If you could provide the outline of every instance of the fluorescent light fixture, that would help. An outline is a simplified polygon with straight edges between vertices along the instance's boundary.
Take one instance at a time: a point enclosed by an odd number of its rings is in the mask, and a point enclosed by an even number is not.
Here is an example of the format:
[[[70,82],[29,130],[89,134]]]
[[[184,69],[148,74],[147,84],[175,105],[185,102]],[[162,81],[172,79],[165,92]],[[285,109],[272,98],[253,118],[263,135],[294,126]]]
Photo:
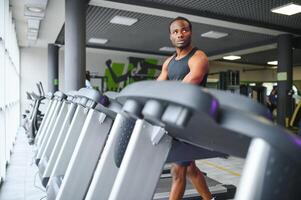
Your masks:
[[[29,32],[34,33],[38,33],[38,29],[29,28],[28,31]]]
[[[219,79],[213,78],[207,78],[207,82],[210,83],[215,83],[219,82]]]
[[[267,64],[270,65],[278,65],[278,61],[268,61]]]
[[[39,29],[40,21],[40,19],[34,18],[30,18],[27,20],[28,28],[35,29]]]
[[[171,52],[173,52],[177,50],[173,47],[162,47],[158,50],[162,51]]]
[[[37,39],[38,33],[39,32],[34,32],[28,31],[27,34],[27,36],[36,37]]]
[[[224,56],[223,59],[228,60],[237,60],[242,58],[239,56],[231,55],[229,56]]]
[[[272,12],[285,15],[293,15],[298,13],[301,12],[301,5],[299,5],[292,3],[291,3],[275,8],[271,9],[271,13]]]
[[[40,13],[44,11],[44,9],[39,7],[28,6],[27,9],[29,11],[35,13]]]
[[[87,41],[90,43],[104,44],[108,42],[108,39],[100,38],[91,38]]]
[[[211,31],[201,34],[202,37],[212,38],[213,39],[217,39],[228,36],[228,33],[219,32],[215,31]]]
[[[124,25],[130,26],[137,22],[139,20],[135,18],[126,17],[122,16],[118,16],[118,15],[114,17],[113,17],[110,22],[110,23]]]

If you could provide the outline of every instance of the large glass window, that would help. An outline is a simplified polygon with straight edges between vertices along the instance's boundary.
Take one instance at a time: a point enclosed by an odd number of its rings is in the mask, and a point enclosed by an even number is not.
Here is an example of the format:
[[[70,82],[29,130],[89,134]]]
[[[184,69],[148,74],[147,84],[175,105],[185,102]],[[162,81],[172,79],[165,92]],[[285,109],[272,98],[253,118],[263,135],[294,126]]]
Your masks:
[[[4,0],[0,0],[0,39],[1,37],[0,41],[1,40],[3,39],[4,31],[4,15],[5,17],[4,12]]]
[[[4,93],[5,86],[4,85],[5,74],[4,65],[4,46],[2,41],[0,41],[0,179],[4,179],[6,170],[5,167],[6,158],[5,153],[5,116],[4,118],[5,112]]]
[[[19,70],[20,72],[19,59],[20,61],[19,48],[17,42],[15,27],[12,20],[12,13],[9,8],[9,0],[0,0],[0,179],[1,181],[5,180],[6,172],[6,164],[10,162],[10,152],[11,152],[19,124],[20,120],[20,91],[19,87],[20,79]]]

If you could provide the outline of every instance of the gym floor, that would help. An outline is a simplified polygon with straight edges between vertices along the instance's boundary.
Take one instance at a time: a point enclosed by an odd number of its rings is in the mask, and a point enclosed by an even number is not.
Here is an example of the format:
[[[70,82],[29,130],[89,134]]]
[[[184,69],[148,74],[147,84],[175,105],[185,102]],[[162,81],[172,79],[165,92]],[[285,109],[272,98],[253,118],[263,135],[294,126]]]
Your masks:
[[[22,129],[20,129],[18,134],[12,154],[11,160],[8,166],[7,171],[7,176],[5,181],[0,189],[0,200],[35,200],[46,199],[44,189],[40,183],[39,178],[37,172],[38,170],[32,159],[33,157],[33,151],[32,146],[28,146],[27,139]],[[240,177],[244,163],[244,159],[234,157],[230,157],[226,159],[222,158],[216,158],[200,160],[196,162],[197,166],[211,178],[224,184],[231,184],[237,186],[239,182]]]

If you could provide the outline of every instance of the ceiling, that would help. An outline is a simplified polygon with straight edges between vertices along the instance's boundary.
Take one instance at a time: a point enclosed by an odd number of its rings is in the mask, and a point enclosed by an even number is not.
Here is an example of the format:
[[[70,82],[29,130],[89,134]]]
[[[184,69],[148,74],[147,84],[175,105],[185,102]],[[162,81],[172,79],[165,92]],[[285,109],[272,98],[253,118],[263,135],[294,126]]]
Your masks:
[[[290,3],[290,2],[301,3],[300,0],[291,1],[293,0],[231,0],[227,1],[221,0],[110,0],[116,2],[125,2],[131,4],[140,5],[155,8],[157,8],[174,11],[181,13],[191,14],[195,15],[234,22],[268,28],[300,34],[301,34],[301,14],[294,15],[290,16],[281,15],[273,13],[270,10],[273,8],[281,6]]]
[[[155,54],[165,54],[159,51],[159,48],[166,46],[171,46],[169,38],[169,32],[168,30],[170,18],[151,15],[121,10],[119,9],[108,8],[93,6],[89,6],[87,11],[86,30],[86,35],[87,41],[91,38],[105,38],[109,41],[104,45],[97,45],[86,42],[90,46],[121,49],[130,50],[141,52],[146,52]],[[243,31],[193,22],[192,21],[193,33],[193,44],[194,44],[203,50],[209,55],[214,55],[218,52],[225,50],[245,47],[252,43],[262,44],[273,40],[274,36]],[[108,23],[116,15],[129,17],[138,19],[138,22],[131,26],[127,26]],[[211,30],[228,33],[230,36],[220,39],[208,39],[201,37],[201,34]],[[64,36],[62,31],[56,43],[64,44]],[[171,53],[164,53],[168,55]]]
[[[16,29],[18,41],[18,43],[21,48],[26,47],[47,47],[48,43],[54,43],[61,29],[64,24],[65,12],[65,6],[64,1],[60,0],[52,0],[48,1],[42,0],[9,0],[12,12],[13,19],[16,25]],[[28,20],[31,19],[36,19],[31,16],[30,17],[26,8],[26,5],[36,5],[45,9],[42,17],[40,17],[39,22],[37,37],[34,41],[29,39],[28,35],[30,26]]]
[[[271,49],[271,50],[256,52],[257,53],[244,54],[241,59],[242,60],[236,60],[230,62],[237,63],[244,63],[256,65],[267,65],[265,64],[269,61],[277,60],[277,49]],[[301,66],[301,49],[294,49],[293,52],[293,62],[295,66]],[[220,59],[217,61],[225,61],[221,59]]]
[[[277,60],[277,36],[286,33],[291,33],[296,37],[301,35],[301,14],[288,16],[272,13],[271,9],[292,2],[288,0],[232,0],[228,1],[220,0],[112,0],[108,1],[102,0],[90,0],[87,12],[86,23],[86,28],[87,46],[96,48],[117,50],[164,55],[169,55],[172,53],[159,51],[159,48],[166,46],[170,48],[171,44],[169,40],[168,25],[172,18],[179,16],[187,17],[192,23],[193,29],[193,44],[206,52],[211,60],[220,60],[222,56],[232,54],[241,55],[242,59],[234,62],[261,65],[266,65],[266,61]],[[46,24],[47,21],[51,21],[55,24],[56,15],[60,16],[64,14],[64,1],[60,0],[52,0],[48,2],[45,19],[41,23],[41,31],[40,36],[43,36],[43,30],[52,32],[51,23]],[[115,15],[137,18],[138,22],[131,26],[127,26],[108,23]],[[58,20],[56,27],[61,27],[55,29],[56,35],[56,40],[52,35],[51,40],[59,44],[64,44],[64,31],[63,20]],[[220,39],[212,39],[201,37],[201,34],[208,31],[215,31],[228,33],[228,36]],[[103,45],[99,45],[87,42],[91,37],[108,39],[107,43]],[[294,53],[294,65],[301,65],[301,51],[295,48]],[[301,5],[301,0],[293,1]],[[18,2],[18,0],[12,0],[12,2]],[[47,40],[46,34],[44,35]]]

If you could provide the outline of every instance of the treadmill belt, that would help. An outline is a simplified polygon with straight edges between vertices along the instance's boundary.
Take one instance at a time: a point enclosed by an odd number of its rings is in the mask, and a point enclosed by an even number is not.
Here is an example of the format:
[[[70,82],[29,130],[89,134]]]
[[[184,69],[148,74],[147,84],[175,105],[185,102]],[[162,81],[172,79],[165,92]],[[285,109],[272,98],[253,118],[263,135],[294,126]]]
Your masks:
[[[216,200],[221,199],[227,199],[234,198],[235,190],[236,192],[236,187],[232,185],[224,185],[221,183],[217,181],[206,176],[205,177],[206,181],[210,191],[216,199]],[[168,177],[169,178],[161,178],[158,183],[154,197],[154,200],[168,200],[171,184],[172,179]],[[198,193],[190,182],[191,181],[187,180],[186,187],[186,188],[183,199],[188,200],[197,199],[201,199],[201,198]]]

